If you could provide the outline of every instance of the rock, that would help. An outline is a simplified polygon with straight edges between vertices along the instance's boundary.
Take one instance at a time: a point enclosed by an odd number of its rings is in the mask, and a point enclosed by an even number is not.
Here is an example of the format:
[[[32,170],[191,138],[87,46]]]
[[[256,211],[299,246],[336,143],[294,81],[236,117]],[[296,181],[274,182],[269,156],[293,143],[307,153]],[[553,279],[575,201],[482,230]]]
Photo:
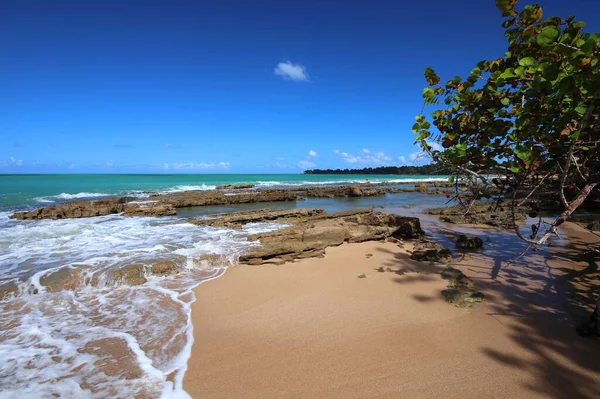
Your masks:
[[[417,261],[423,262],[427,262],[452,263],[452,255],[450,250],[432,242],[421,240],[415,244],[410,258]]]
[[[367,278],[367,277],[364,273],[357,276],[360,280],[361,279]]]
[[[472,236],[462,235],[462,234],[457,237],[456,244],[457,247],[463,249],[477,249],[482,247],[483,245],[483,240],[480,238],[476,236]]]
[[[67,266],[40,277],[40,284],[45,287],[46,291],[51,292],[57,292],[65,290],[69,290],[73,291],[84,285],[84,268],[80,267],[74,267],[72,268]]]
[[[172,261],[162,261],[154,264],[150,267],[150,270],[153,275],[162,276],[166,276],[178,273],[179,268],[177,263]]]
[[[222,267],[230,265],[231,263],[226,257],[220,254],[216,254],[206,254],[194,259],[194,263],[200,266],[208,267],[212,268],[217,267]]]
[[[429,187],[427,183],[423,182],[418,182],[420,183],[415,184],[415,191],[423,193],[425,193],[429,192]]]
[[[452,257],[451,252],[447,249],[426,249],[424,250],[419,250],[415,251],[411,254],[410,258],[417,261],[439,262],[442,263],[452,263]]]
[[[123,213],[123,216],[171,216],[176,215],[176,210],[171,204],[161,203],[152,203],[148,204],[143,204],[127,205]]]
[[[513,228],[512,216],[509,211],[509,207],[496,206],[494,201],[484,200],[477,200],[471,208],[468,214],[464,214],[468,209],[462,204],[448,207],[427,209],[423,213],[435,215],[439,215],[439,220],[446,223],[459,224],[482,224],[505,228]],[[522,222],[526,220],[527,216],[524,209],[518,208],[515,216],[517,222]]]
[[[348,191],[348,196],[353,197],[361,197],[363,194],[360,188],[360,186],[354,185],[356,186],[351,186]]]
[[[247,189],[251,189],[255,187],[255,185],[253,184],[235,184],[237,185],[231,184],[226,184],[224,185],[220,185],[216,187],[216,189],[221,190],[230,190]]]
[[[11,296],[15,296],[19,293],[18,285],[12,281],[8,281],[0,284],[0,300],[11,297]]]
[[[462,273],[462,271],[453,268],[449,266],[441,274],[442,278],[448,280],[448,288],[442,291],[442,294],[448,303],[456,307],[465,308],[471,307],[480,302],[484,299],[484,294],[474,290],[474,282]]]
[[[139,285],[144,284],[147,280],[145,276],[145,266],[142,264],[131,264],[122,267],[116,270],[111,270],[104,272],[101,274],[96,273],[92,278],[91,283],[92,286],[107,286],[130,285]]]
[[[206,218],[195,218],[189,219],[189,222],[201,226],[214,226],[239,227],[245,224],[250,223],[263,222],[276,220],[284,222],[289,219],[297,220],[303,218],[308,218],[325,214],[325,211],[321,209],[308,209],[303,208],[296,209],[273,211],[266,209],[236,212],[225,214],[213,215]]]
[[[328,214],[321,210],[317,212],[311,212],[300,213],[294,218],[288,215],[282,219],[291,226],[272,232],[257,234],[249,236],[250,241],[260,241],[262,245],[250,249],[239,257],[240,263],[257,264],[268,262],[275,257],[279,263],[307,257],[322,256],[326,247],[341,245],[346,242],[359,242],[384,239],[391,236],[403,238],[416,238],[423,234],[418,219],[382,213],[376,213],[371,210],[360,210]]]
[[[370,253],[366,253],[368,254],[365,254],[366,259],[367,258],[370,258],[374,255]]]
[[[595,220],[587,225],[586,227],[588,230],[595,231],[600,231],[600,220]]]

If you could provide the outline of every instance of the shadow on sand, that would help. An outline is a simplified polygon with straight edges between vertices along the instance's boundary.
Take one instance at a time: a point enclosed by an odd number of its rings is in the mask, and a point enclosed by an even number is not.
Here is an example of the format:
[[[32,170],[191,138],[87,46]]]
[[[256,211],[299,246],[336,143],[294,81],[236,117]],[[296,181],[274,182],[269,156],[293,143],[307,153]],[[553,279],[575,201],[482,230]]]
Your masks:
[[[530,377],[525,387],[533,393],[544,397],[561,398],[600,398],[600,339],[582,338],[576,333],[576,328],[587,320],[593,309],[600,285],[600,277],[598,271],[598,254],[588,250],[588,245],[600,242],[599,238],[577,226],[569,224],[561,233],[562,239],[553,239],[547,247],[536,252],[530,251],[521,257],[527,245],[519,240],[513,232],[490,228],[476,228],[465,226],[445,225],[433,220],[421,218],[424,228],[433,239],[454,252],[453,266],[461,270],[476,283],[476,289],[484,293],[486,302],[473,312],[485,312],[482,317],[493,317],[503,326],[503,331],[521,351],[505,352],[493,347],[478,348],[483,354],[504,365],[519,369]],[[477,251],[463,251],[453,248],[456,237],[460,233],[480,236],[484,242],[484,249]],[[432,274],[441,272],[444,266],[419,263],[419,273],[410,279],[404,276],[396,281],[403,284],[435,278]],[[437,299],[423,296],[413,298],[422,302]],[[409,256],[403,254],[401,261],[404,265]]]

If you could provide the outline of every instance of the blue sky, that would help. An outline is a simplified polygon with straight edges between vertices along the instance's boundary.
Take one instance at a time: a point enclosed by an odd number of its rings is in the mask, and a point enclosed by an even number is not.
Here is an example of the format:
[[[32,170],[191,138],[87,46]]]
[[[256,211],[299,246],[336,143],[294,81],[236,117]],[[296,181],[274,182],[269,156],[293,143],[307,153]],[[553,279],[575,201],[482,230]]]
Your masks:
[[[411,126],[422,105],[423,69],[432,65],[443,78],[467,74],[480,59],[499,57],[506,49],[500,18],[492,0],[367,1],[363,0],[286,2],[278,1],[95,1],[0,0],[0,173],[90,172],[105,173],[299,173],[305,168],[347,168],[410,163],[416,152]],[[600,31],[600,3],[596,0],[539,0],[547,16],[574,14],[588,23],[586,31]]]

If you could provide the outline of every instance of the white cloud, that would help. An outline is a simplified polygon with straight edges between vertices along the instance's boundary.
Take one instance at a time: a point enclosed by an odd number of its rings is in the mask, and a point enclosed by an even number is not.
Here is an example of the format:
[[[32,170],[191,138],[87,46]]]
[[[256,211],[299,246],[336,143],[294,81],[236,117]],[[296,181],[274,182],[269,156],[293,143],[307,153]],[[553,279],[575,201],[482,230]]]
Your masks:
[[[206,163],[184,162],[177,162],[170,165],[173,169],[206,169],[227,168],[231,167],[229,162],[220,162],[216,164],[214,163]],[[169,164],[165,164],[162,169],[169,169]]]
[[[309,150],[308,154],[312,157],[316,157],[317,155],[317,154],[314,150],[310,149],[312,150]]]
[[[23,161],[22,160],[18,160],[11,156],[10,159],[12,164],[16,166],[20,166],[19,167],[23,165]]]
[[[110,168],[114,166],[114,161],[112,160],[109,161],[104,164],[105,167]]]
[[[163,169],[167,170],[169,169],[169,165],[168,163],[164,163],[163,168]]]
[[[428,141],[427,143],[432,149],[433,150],[438,151],[442,151],[444,150],[442,146],[438,143],[433,141]]]
[[[337,155],[338,154],[340,154],[340,151],[338,150],[333,150],[333,153]]]
[[[283,161],[286,159],[283,157],[276,157],[275,159],[278,161]]]
[[[370,150],[364,147],[359,154],[354,155],[346,152],[334,151],[334,154],[338,155],[345,161],[352,164],[360,164],[383,165],[394,165],[395,163],[393,157],[383,152],[376,152],[374,153]]]
[[[306,169],[312,168],[316,167],[316,164],[312,162],[308,161],[299,161],[297,164],[299,168]]]
[[[405,156],[399,156],[398,159],[402,164],[405,164],[406,163],[406,159]]]
[[[408,157],[411,162],[414,162],[418,160],[422,159],[427,155],[423,152],[413,152]]]
[[[308,75],[306,69],[303,65],[299,64],[294,64],[289,61],[278,63],[274,70],[275,75],[281,76],[283,78],[288,80],[301,81],[308,81]]]

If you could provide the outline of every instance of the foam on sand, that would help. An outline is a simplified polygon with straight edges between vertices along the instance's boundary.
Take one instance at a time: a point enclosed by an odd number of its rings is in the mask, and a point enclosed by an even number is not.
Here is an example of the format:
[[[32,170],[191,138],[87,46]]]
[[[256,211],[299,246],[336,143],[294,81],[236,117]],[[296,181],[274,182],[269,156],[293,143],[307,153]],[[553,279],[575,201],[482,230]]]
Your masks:
[[[196,299],[192,289],[204,281],[219,277],[244,250],[259,243],[247,241],[246,236],[251,233],[273,230],[282,226],[273,223],[251,225],[240,231],[195,226],[177,218],[125,218],[117,216],[50,221],[19,222],[8,219],[8,213],[1,213],[0,218],[0,288],[11,284],[18,289],[0,301],[0,386],[7,397],[140,397],[188,397],[181,387],[192,345],[191,303]],[[158,261],[175,263],[179,273],[160,276],[148,272]],[[137,264],[143,273],[133,279],[120,271]],[[211,262],[198,260],[204,256],[213,257]]]

